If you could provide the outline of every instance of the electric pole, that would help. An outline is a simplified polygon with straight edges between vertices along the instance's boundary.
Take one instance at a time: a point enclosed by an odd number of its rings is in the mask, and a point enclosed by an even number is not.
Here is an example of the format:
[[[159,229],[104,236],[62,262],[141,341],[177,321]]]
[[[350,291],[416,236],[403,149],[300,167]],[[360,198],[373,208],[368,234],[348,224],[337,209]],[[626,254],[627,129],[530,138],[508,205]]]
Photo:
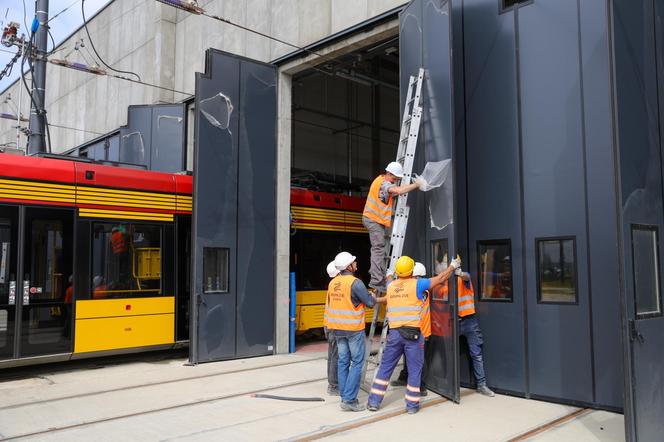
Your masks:
[[[48,0],[35,0],[35,15],[39,24],[38,28],[34,36],[34,50],[27,54],[28,57],[34,56],[32,78],[32,95],[34,100],[31,104],[31,109],[29,123],[29,128],[30,132],[27,149],[27,154],[34,154],[46,151],[45,132],[45,112],[44,105],[45,97],[46,63],[45,56],[47,52],[48,34],[48,10],[49,4]]]

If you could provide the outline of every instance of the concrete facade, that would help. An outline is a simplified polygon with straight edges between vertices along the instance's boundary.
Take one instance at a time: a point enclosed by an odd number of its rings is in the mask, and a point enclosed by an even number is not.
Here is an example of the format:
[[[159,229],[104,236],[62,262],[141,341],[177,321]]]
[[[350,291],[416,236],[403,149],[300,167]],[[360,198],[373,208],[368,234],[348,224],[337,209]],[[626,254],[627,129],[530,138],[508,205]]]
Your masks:
[[[194,94],[195,73],[204,70],[204,50],[211,47],[261,61],[268,62],[297,49],[215,20],[180,11],[152,0],[115,0],[89,20],[89,30],[96,47],[106,62],[115,68],[137,72],[145,82],[187,93],[177,93],[107,77],[99,77],[49,64],[47,71],[46,108],[51,126],[53,152],[62,152],[126,123],[126,110],[129,105],[179,102]],[[288,0],[276,2],[265,0],[199,1],[200,6],[210,13],[221,16],[239,24],[298,46],[305,46],[406,3],[402,0]],[[11,93],[13,103],[18,103],[19,89],[23,90],[21,111],[26,117],[29,113],[29,100],[24,88],[17,81],[0,94],[0,103]],[[64,57],[80,39],[88,40],[85,29],[80,28],[58,46],[63,50],[52,57]],[[0,144],[16,140],[15,122],[2,119],[0,123]],[[84,58],[74,52],[67,59],[84,63]],[[21,136],[21,145],[25,147],[25,137]],[[54,125],[70,127],[74,129],[59,128]]]

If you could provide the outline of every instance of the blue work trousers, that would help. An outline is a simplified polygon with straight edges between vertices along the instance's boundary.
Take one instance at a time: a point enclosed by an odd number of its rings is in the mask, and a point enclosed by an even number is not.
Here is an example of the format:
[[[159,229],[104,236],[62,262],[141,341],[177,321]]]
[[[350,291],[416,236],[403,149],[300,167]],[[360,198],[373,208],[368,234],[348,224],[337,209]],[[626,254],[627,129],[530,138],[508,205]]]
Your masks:
[[[338,387],[342,402],[348,403],[352,403],[356,401],[360,389],[361,377],[365,353],[365,337],[364,330],[345,336],[340,336],[335,333],[338,353]]]
[[[470,355],[473,365],[473,371],[478,387],[486,385],[486,380],[483,362],[483,356],[482,352],[483,338],[479,323],[475,315],[471,315],[459,319],[459,332],[460,336],[465,336],[467,341]]]
[[[402,355],[404,355],[406,363],[408,367],[408,376],[405,396],[405,400],[407,409],[419,409],[420,401],[420,393],[421,377],[424,358],[424,338],[420,333],[417,340],[408,340],[403,338],[397,329],[390,329],[388,334],[387,343],[376,377],[369,396],[368,402],[369,406],[379,407],[383,399],[389,385],[389,381],[394,370]]]

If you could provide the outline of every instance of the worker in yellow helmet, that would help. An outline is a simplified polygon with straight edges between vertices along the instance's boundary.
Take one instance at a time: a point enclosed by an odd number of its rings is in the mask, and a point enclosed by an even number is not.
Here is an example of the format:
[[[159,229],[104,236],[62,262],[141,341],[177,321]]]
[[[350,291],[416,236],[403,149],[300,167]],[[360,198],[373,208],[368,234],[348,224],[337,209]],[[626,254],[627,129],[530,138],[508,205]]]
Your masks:
[[[389,380],[401,356],[405,356],[408,373],[405,398],[407,413],[412,414],[419,411],[421,378],[424,355],[424,338],[421,328],[421,320],[423,309],[424,292],[446,281],[461,264],[459,259],[452,260],[451,265],[437,275],[429,279],[423,278],[417,279],[412,276],[415,264],[414,260],[407,256],[401,256],[395,266],[395,272],[398,278],[390,283],[387,289],[387,312],[386,316],[389,326],[389,330],[386,347],[373,385],[370,392],[367,408],[371,411],[378,410],[389,385]]]
[[[403,166],[397,162],[391,162],[386,168],[384,173],[375,178],[370,187],[363,213],[363,225],[367,228],[371,245],[371,253],[369,273],[371,277],[369,287],[379,292],[385,292],[385,250],[387,231],[391,226],[393,210],[393,197],[408,193],[420,187],[420,181],[408,184],[397,185],[397,181],[403,179],[404,175]]]

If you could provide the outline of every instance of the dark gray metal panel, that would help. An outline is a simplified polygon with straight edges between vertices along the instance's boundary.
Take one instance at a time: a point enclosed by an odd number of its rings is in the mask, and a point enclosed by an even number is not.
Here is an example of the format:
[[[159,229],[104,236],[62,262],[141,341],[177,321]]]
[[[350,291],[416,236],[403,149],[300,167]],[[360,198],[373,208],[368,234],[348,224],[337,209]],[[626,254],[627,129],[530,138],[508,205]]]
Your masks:
[[[477,241],[510,238],[511,244],[513,302],[477,302],[476,307],[484,337],[484,359],[488,383],[496,388],[522,393],[526,391],[524,323],[524,300],[521,223],[517,103],[514,12],[498,14],[496,0],[464,0],[464,51],[466,82],[466,107],[468,174],[468,208],[470,251],[470,261],[464,266],[472,274],[475,287],[479,289],[478,280]],[[462,357],[461,368],[468,375],[468,365]],[[470,377],[461,378],[468,383]]]
[[[662,368],[664,364],[664,320],[661,316],[636,320],[631,231],[631,224],[645,224],[658,227],[660,239],[664,228],[664,211],[662,205],[662,119],[661,110],[664,68],[662,52],[664,45],[661,24],[664,17],[664,3],[660,0],[636,3],[626,0],[613,0],[614,61],[620,170],[622,233],[624,312],[623,335],[627,346],[625,406],[627,440],[660,440],[664,430],[664,405]],[[643,341],[630,339],[629,325],[633,320],[636,328]],[[660,257],[659,268],[660,276],[663,270],[661,239],[657,249]],[[661,276],[659,286],[661,294]]]
[[[577,0],[550,0],[537,2],[518,9],[522,119],[523,172],[528,310],[528,338],[530,391],[534,395],[586,402],[593,401],[590,330],[588,264],[586,229],[586,212],[580,80]],[[537,295],[535,237],[576,236],[576,245],[578,305],[538,304]]]
[[[183,149],[184,147],[184,104],[174,104],[172,105],[160,105],[152,106],[151,146],[150,151],[151,158],[150,162],[151,166],[150,169],[165,172],[178,172],[185,170]]]
[[[454,121],[453,74],[451,28],[451,3],[445,0],[415,0],[408,5],[400,15],[400,45],[401,101],[403,106],[409,76],[416,75],[420,66],[425,68],[425,80],[423,86],[423,114],[420,141],[414,167],[415,172],[422,170],[426,161],[438,161],[453,158],[455,126]],[[431,229],[431,220],[454,219],[454,178],[452,177],[442,186],[423,195],[418,191],[409,198],[411,213],[409,220],[408,240],[403,253],[410,254],[418,260],[424,260],[432,269],[431,241],[447,239],[450,251],[456,250],[454,223],[441,230]],[[450,303],[432,300],[432,311],[436,322],[443,321],[441,325],[433,324],[434,333],[429,342],[430,351],[427,355],[428,375],[425,381],[429,388],[458,402],[460,398],[458,371],[458,340],[456,324],[456,302],[454,284],[451,284],[449,297],[455,302]]]
[[[603,0],[581,0],[579,4],[580,16],[584,111],[586,146],[586,174],[588,197],[589,250],[592,305],[592,324],[595,383],[595,404],[622,409],[623,378],[620,327],[620,291],[617,222],[615,214],[615,188],[613,151],[607,147],[612,145],[611,131],[612,127],[611,102],[609,78],[610,72],[607,11],[607,2]]]
[[[194,172],[192,271],[193,278],[192,315],[190,358],[191,362],[201,362],[233,357],[236,353],[237,233],[238,181],[238,144],[239,120],[237,111],[231,112],[229,118],[225,96],[235,108],[239,102],[239,59],[213,50],[207,50],[206,55],[206,74],[197,74],[196,95],[196,142]],[[203,251],[204,247],[217,247],[230,249],[229,282],[229,292],[224,294],[203,294]]]
[[[255,63],[242,60],[240,64],[239,139],[238,261],[237,332],[237,357],[272,354],[274,342],[275,275],[274,268],[275,259],[276,179],[276,129],[277,111],[276,106],[277,72],[274,66]]]
[[[127,122],[127,126],[121,130],[120,151],[120,161],[129,163],[146,165],[150,170],[150,148],[152,140],[152,108],[149,106],[130,106],[128,110]]]

